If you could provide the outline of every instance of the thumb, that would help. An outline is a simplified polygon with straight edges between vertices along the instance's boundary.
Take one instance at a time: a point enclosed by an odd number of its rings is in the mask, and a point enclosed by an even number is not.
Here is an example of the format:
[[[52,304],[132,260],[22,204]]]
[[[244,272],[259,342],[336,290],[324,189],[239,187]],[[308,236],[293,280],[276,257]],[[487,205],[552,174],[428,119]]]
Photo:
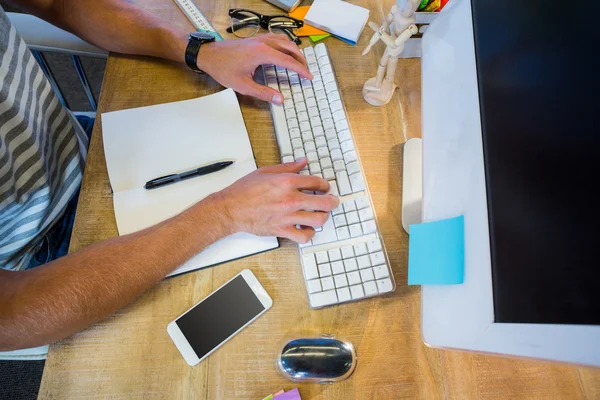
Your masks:
[[[244,80],[242,87],[240,87],[238,91],[243,94],[252,96],[265,101],[274,103],[278,105],[283,104],[283,95],[276,90],[267,86],[259,84],[255,82],[250,78],[246,79],[248,80]]]
[[[297,160],[297,161],[262,167],[260,170],[266,173],[297,173],[304,169],[308,163],[308,160],[305,158],[301,158]]]

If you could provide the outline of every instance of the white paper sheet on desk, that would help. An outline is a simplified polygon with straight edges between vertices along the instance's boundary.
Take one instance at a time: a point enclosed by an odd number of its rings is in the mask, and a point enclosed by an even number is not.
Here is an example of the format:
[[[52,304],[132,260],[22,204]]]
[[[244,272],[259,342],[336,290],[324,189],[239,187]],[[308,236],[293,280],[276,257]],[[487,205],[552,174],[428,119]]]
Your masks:
[[[219,93],[201,98],[102,114],[102,127],[105,152],[110,182],[114,193],[113,200],[119,234],[123,235],[141,230],[163,221],[180,213],[205,197],[224,188],[256,169],[252,150],[237,98],[233,90],[228,89]],[[232,260],[278,247],[277,239],[273,237],[258,237],[243,232],[226,237],[210,246],[170,274],[174,275]],[[193,178],[153,190],[142,188],[146,182],[157,177],[187,170],[214,162],[234,159],[234,164],[220,171],[207,175]]]

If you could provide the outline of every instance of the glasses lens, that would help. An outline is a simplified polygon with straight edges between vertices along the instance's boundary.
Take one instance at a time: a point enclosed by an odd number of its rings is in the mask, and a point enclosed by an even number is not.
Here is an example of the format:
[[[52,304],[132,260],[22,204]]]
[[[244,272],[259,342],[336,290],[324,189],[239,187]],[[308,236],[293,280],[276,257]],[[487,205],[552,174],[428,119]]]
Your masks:
[[[290,18],[282,17],[275,17],[270,20],[269,25],[269,32],[276,34],[281,34],[285,35],[289,37],[287,33],[291,33],[294,37],[297,33],[298,29],[298,23]]]
[[[232,33],[237,36],[243,38],[250,37],[254,35],[259,29],[259,24],[260,20],[256,15],[242,11],[238,11],[230,17],[230,21]]]

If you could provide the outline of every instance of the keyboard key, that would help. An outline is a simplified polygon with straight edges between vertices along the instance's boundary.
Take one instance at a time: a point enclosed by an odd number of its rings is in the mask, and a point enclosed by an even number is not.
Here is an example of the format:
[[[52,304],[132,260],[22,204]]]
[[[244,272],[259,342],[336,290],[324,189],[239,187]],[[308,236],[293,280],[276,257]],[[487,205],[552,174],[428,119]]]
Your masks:
[[[299,83],[291,85],[291,88],[292,94],[297,94],[302,93],[302,89]]]
[[[316,293],[309,295],[309,300],[312,307],[316,308],[334,304],[338,301],[335,289],[324,292]]]
[[[332,211],[332,215],[335,216],[344,213],[343,206],[340,204],[337,208]],[[330,184],[332,188],[335,184],[336,189],[335,189],[337,192],[337,184],[335,181],[331,181]],[[349,236],[349,233],[348,234]]]
[[[314,175],[320,172],[321,172],[320,165],[318,162],[311,162],[309,165],[309,170],[311,175]],[[308,154],[317,154],[313,152]],[[314,160],[317,161],[319,160]]]
[[[331,268],[329,263],[323,263],[325,264],[319,264],[318,266],[319,274],[322,278],[323,277],[331,276]]]
[[[318,163],[319,160],[318,155],[315,151],[313,151],[307,153],[306,158],[308,159],[309,163]],[[318,170],[317,172],[319,172]]]
[[[298,138],[293,138],[291,142],[292,143],[292,147],[294,150],[299,149],[303,149],[303,144],[302,140]]]
[[[340,149],[341,150],[340,146],[340,142],[336,139],[338,138],[333,138],[329,140],[328,141],[328,146],[330,150],[336,149]]]
[[[360,284],[361,282],[360,273],[357,271],[352,271],[354,272],[349,272],[347,275],[347,277],[349,285],[353,285]]]
[[[334,289],[335,285],[332,277],[321,278],[321,284],[323,291]]]
[[[349,225],[352,224],[356,224],[360,222],[358,214],[358,212],[354,211],[347,213],[346,215],[346,219]]]
[[[342,160],[342,154],[340,149],[333,149],[335,150],[331,150],[331,157],[333,161],[340,160]]]
[[[348,287],[343,287],[339,289],[337,289],[337,293],[339,301],[340,302],[345,302],[351,300],[351,296],[350,291]]]
[[[344,164],[343,160],[337,160],[333,162],[333,168],[336,172],[345,171],[346,167],[345,162]]]
[[[312,74],[317,73],[319,72],[319,68],[317,63],[312,63],[314,64],[308,64],[308,68],[311,73]]]
[[[382,245],[380,239],[376,239],[378,238],[370,240],[367,243],[367,248],[368,246],[369,253],[374,253],[378,251],[382,250]]]
[[[357,257],[357,262],[360,269],[368,268],[372,266],[371,265],[370,259],[368,255],[362,255],[364,256]]]
[[[341,130],[338,126],[337,124],[342,122],[346,120],[346,116],[344,110],[339,110],[334,112],[332,117],[334,121],[336,124],[336,128],[339,130]]]
[[[380,293],[391,292],[393,289],[393,285],[391,280],[386,278],[384,279],[377,280],[377,285]]]
[[[376,279],[380,279],[389,277],[389,273],[388,269],[386,265],[379,265],[375,267],[373,267],[374,274]]]
[[[310,47],[310,46],[303,49],[305,56],[307,57],[313,55],[311,56],[316,56],[315,52],[313,48],[313,47]]]
[[[372,268],[367,268],[365,269],[361,269],[360,272],[361,278],[363,282],[370,281],[375,279],[374,276]]]
[[[297,160],[301,158],[305,158],[306,156],[306,155],[303,149],[297,149],[296,151],[295,149],[293,154],[295,159]],[[291,143],[290,145],[290,150],[291,148]]]
[[[365,208],[361,210],[359,210],[359,217],[362,222],[369,221],[367,220],[371,220],[375,217],[371,208]]]
[[[316,100],[313,98],[310,98],[306,99],[306,104],[309,109],[317,106],[317,100]]]
[[[336,173],[336,178],[340,195],[343,196],[350,194],[352,191],[349,180],[348,175],[346,171],[341,171]],[[333,151],[332,153],[332,159],[333,157]],[[336,151],[338,150],[333,150]]]
[[[343,130],[338,133],[339,142],[343,142],[348,140],[352,140],[351,134],[350,134],[349,130]]]
[[[357,174],[350,175],[350,182],[352,187],[352,191],[355,193],[358,192],[363,191],[366,189],[363,177],[361,173],[357,173]],[[348,154],[350,153],[345,153]]]
[[[372,296],[377,294],[378,292],[377,286],[375,282],[374,281],[370,281],[363,284],[364,291],[366,296]]]
[[[338,91],[337,90],[333,90],[335,91],[332,91],[327,95],[330,102],[330,103],[334,101],[340,100],[340,96]]]
[[[356,161],[354,162],[348,163],[346,167],[347,167],[348,174],[351,175],[355,174],[360,173],[360,167],[358,162]]]
[[[311,117],[310,120],[311,125],[313,128],[318,126],[322,126],[321,119],[320,117]]]
[[[334,249],[332,249],[328,251],[329,260],[332,261],[337,261],[342,259],[341,250],[338,248]]]
[[[302,93],[296,93],[292,95],[293,102],[294,101],[296,103],[304,101],[304,95],[303,97]],[[282,92],[283,94],[283,91]]]
[[[311,152],[315,152],[316,150],[316,146],[314,141],[308,141],[304,143],[305,152],[306,151],[307,153]]]
[[[335,82],[330,82],[325,84],[325,91],[328,95],[329,94],[332,92],[337,91],[337,86]]]
[[[285,163],[293,162],[295,161],[293,156],[285,156],[283,157],[282,158],[282,162]]]
[[[319,112],[317,108],[313,106],[308,108],[309,117],[319,117]]]
[[[351,237],[356,237],[364,235],[360,224],[355,224],[353,225],[349,225],[349,229]]]
[[[355,258],[344,259],[344,267],[346,271],[347,272],[356,271],[358,268],[358,266]]]
[[[313,135],[311,131],[312,130],[306,130],[301,133],[301,137],[303,142],[308,142],[313,140]]]
[[[335,179],[335,174],[333,169],[329,168],[323,170],[323,178],[327,180],[331,180]],[[321,150],[320,148],[319,150]]]
[[[333,140],[337,140],[337,134],[335,130],[336,129],[327,129],[325,132],[325,136],[328,141]],[[341,154],[341,150],[340,153],[340,159],[342,158]],[[333,148],[330,149],[333,150]]]
[[[364,297],[363,285],[357,285],[355,286],[351,286],[350,288],[353,300],[354,299],[358,299]]]
[[[346,275],[342,273],[342,274],[334,276],[335,286],[337,288],[339,288],[348,286],[348,283]]]
[[[302,260],[305,280],[309,280],[314,279],[319,277],[314,255],[312,254],[306,254],[308,255],[303,255]]]
[[[315,83],[315,97],[318,101],[319,100],[327,99],[327,96],[324,90],[324,88],[322,83]]]
[[[298,122],[296,118],[290,118],[288,119],[287,120],[287,125],[289,129],[294,128],[298,128],[299,126]]]
[[[360,256],[365,255],[368,253],[367,249],[367,245],[364,243],[360,243],[353,246],[356,256]]]
[[[346,219],[344,214],[339,214],[341,215],[337,215],[333,216],[334,224],[336,228],[343,226],[347,226],[347,224]]]
[[[322,109],[324,110],[320,110],[321,118],[323,120],[330,118],[328,119],[333,119],[333,117],[330,110],[328,109]]]
[[[334,121],[330,118],[328,118],[323,120],[323,126],[326,131],[329,129],[334,129],[335,127]],[[336,135],[337,137],[337,134]]]
[[[345,213],[348,213],[352,211],[356,211],[356,207],[354,201],[350,200],[348,200],[343,202],[343,205]]]
[[[365,234],[373,233],[376,232],[376,225],[374,220],[372,220],[368,221],[362,222],[362,227]]]
[[[300,122],[304,122],[309,120],[308,114],[306,111],[302,111],[297,113],[297,117]]]
[[[336,128],[336,129],[338,132],[342,130],[347,130],[350,128],[346,119],[342,119],[344,120],[337,121],[335,122]]]
[[[334,275],[341,274],[345,273],[344,265],[342,261],[336,261],[331,263],[331,268],[333,276]]]
[[[354,145],[352,141],[346,141],[341,143],[341,147],[342,153],[345,153],[354,150]]]
[[[300,102],[295,103],[295,107],[297,112],[302,112],[302,111],[306,112],[307,110],[306,106],[304,102],[304,101]]]
[[[354,252],[352,246],[345,246],[341,248],[342,257],[343,259],[352,258],[354,257]]]
[[[332,162],[330,158],[328,157],[324,157],[326,158],[321,158],[320,161],[322,169],[332,168]]]
[[[340,100],[333,100],[335,101],[330,101],[330,108],[333,113],[334,113],[339,110],[343,110],[343,106]]]
[[[385,264],[385,259],[384,255],[382,251],[378,251],[380,252],[376,252],[371,254],[370,253],[371,265],[375,266],[378,265]]]
[[[307,87],[303,89],[304,96],[306,99],[310,98],[314,98],[315,96],[314,92],[312,88]]]
[[[301,134],[300,135],[300,130],[297,128],[293,128],[289,130],[290,136],[290,138],[300,138]]]
[[[320,65],[321,68],[320,69],[322,76],[323,74],[323,78],[325,81],[325,75],[326,77],[329,73],[330,74],[333,76],[333,71],[330,64],[325,64],[324,62],[326,61],[323,61],[323,65]],[[321,59],[326,60],[325,56]]]
[[[350,151],[345,153],[344,152],[343,156],[346,163],[347,164],[354,161],[357,161],[357,155],[355,151]]]
[[[324,43],[318,43],[314,48],[314,52],[318,59],[319,58],[323,56],[328,56],[327,49]]]
[[[357,209],[363,209],[371,206],[370,205],[368,198],[366,196],[356,199],[355,201]]]
[[[318,137],[324,136],[325,134],[323,128],[319,126],[320,127],[313,127],[313,134],[315,138]]]
[[[308,293],[312,293],[319,292],[321,291],[321,287],[320,280],[318,279],[314,279],[312,280],[308,280],[307,283],[307,287]]]
[[[336,228],[336,232],[338,240],[344,240],[350,238],[350,234],[348,228],[349,227],[343,226],[342,227]]]
[[[325,158],[329,156],[329,149],[326,147],[321,147],[317,149],[317,153],[320,159]]]
[[[329,262],[328,253],[325,251],[321,251],[316,253],[315,254],[316,258],[316,262],[319,264],[321,264]]]
[[[316,233],[312,240],[313,245],[317,245],[320,244],[333,242],[338,240],[338,236],[336,234],[336,230],[334,226],[332,218],[328,218],[322,228],[322,231]]]

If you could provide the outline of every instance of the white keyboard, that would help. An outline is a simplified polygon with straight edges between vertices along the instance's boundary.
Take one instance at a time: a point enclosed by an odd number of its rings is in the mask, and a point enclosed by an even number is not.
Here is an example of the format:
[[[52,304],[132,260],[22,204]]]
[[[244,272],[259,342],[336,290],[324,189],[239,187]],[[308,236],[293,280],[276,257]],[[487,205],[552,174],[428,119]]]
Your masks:
[[[270,105],[282,162],[290,162],[303,157],[309,158],[309,165],[300,173],[319,176],[328,180],[331,186],[331,193],[340,197],[340,206],[334,210],[322,229],[318,229],[312,241],[298,246],[310,304],[314,309],[391,292],[396,288],[385,249],[377,225],[376,219],[341,97],[326,46],[319,44],[314,47],[307,47],[302,50],[307,60],[310,72],[314,75],[313,81],[300,78],[297,73],[271,65],[262,66],[267,85],[282,92],[285,100],[283,105]]]

